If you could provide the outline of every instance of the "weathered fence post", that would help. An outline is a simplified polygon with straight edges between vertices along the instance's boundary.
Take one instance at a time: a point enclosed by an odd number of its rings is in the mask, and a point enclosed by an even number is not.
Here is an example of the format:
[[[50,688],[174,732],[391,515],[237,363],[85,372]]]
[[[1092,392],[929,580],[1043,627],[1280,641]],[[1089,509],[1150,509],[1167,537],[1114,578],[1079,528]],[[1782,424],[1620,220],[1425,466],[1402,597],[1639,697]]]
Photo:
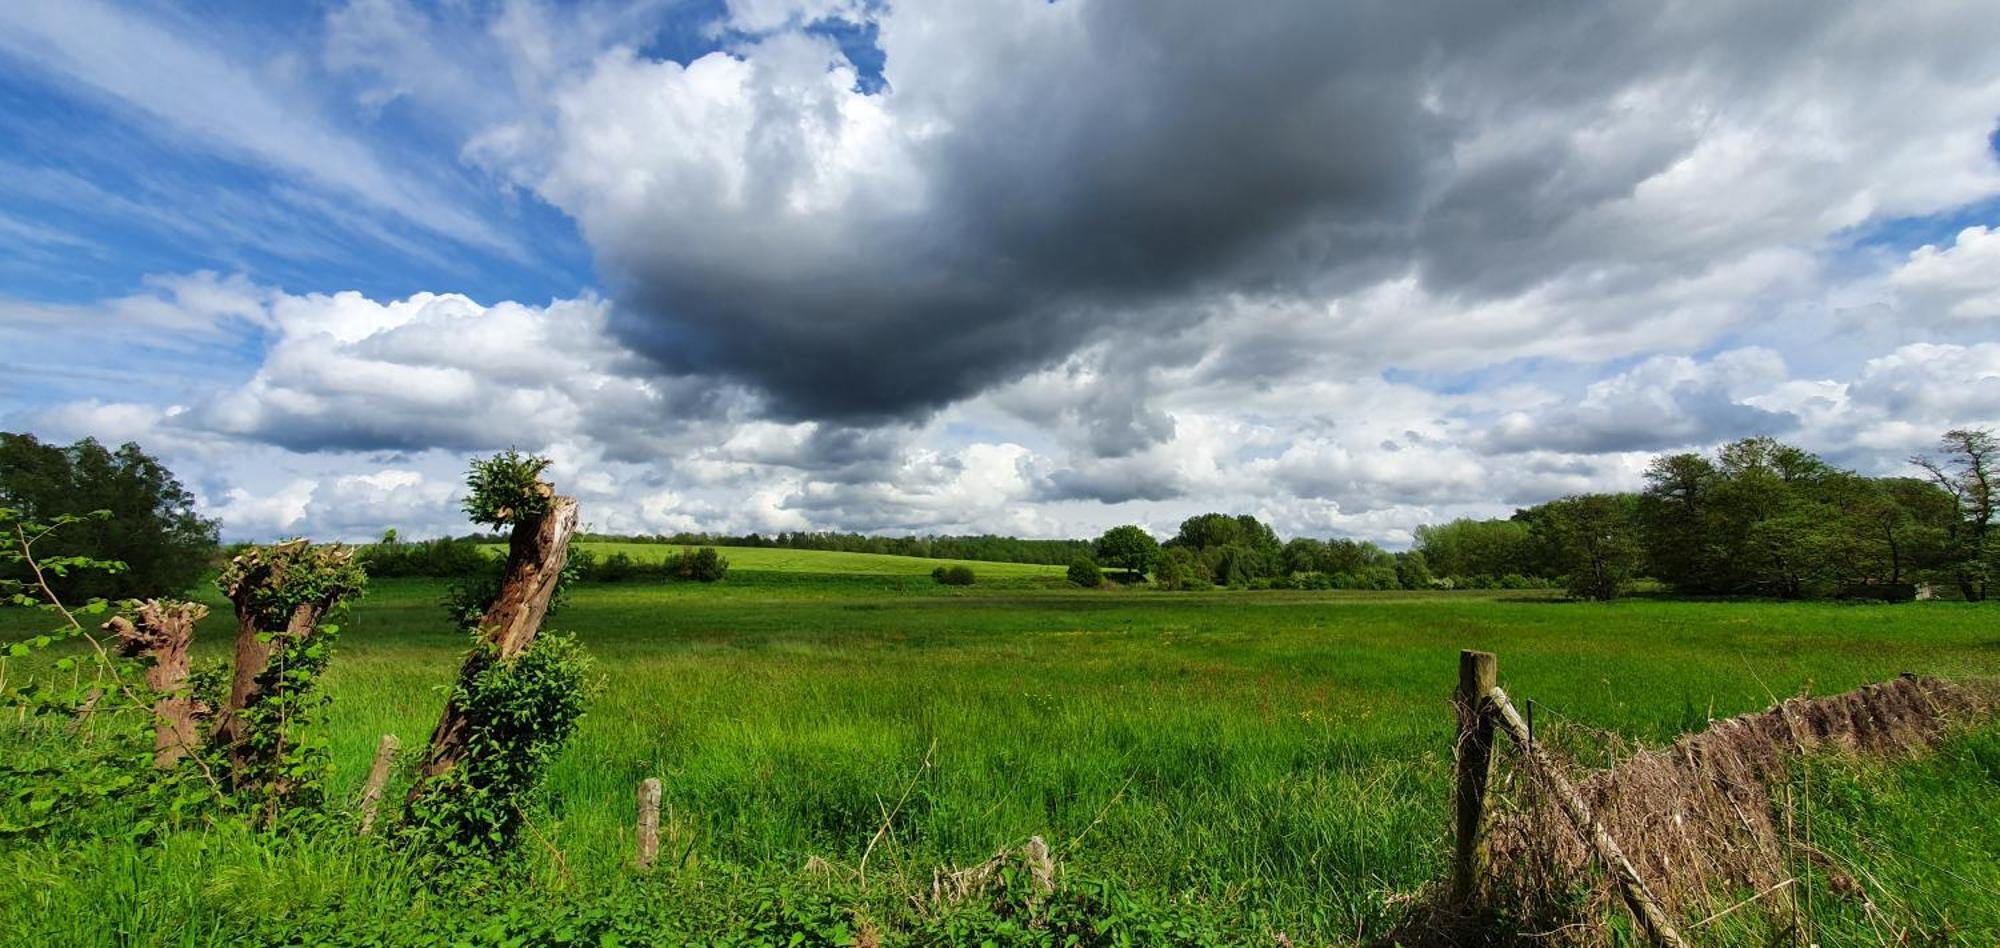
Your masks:
[[[395,753],[399,748],[399,741],[394,734],[384,734],[381,738],[367,779],[361,801],[360,835],[369,835],[376,817],[380,801],[385,791]]]
[[[1497,685],[1497,658],[1491,653],[1464,649],[1460,661],[1460,679],[1455,699],[1458,715],[1458,727],[1455,747],[1456,775],[1454,797],[1456,815],[1455,852],[1452,881],[1452,902],[1462,908],[1475,900],[1488,870],[1487,816],[1486,795],[1493,768],[1492,750],[1494,727],[1488,696]]]
[[[658,851],[659,812],[662,793],[662,782],[656,778],[646,778],[639,786],[637,796],[638,807],[637,828],[637,864],[643,870],[651,869],[656,862]]]

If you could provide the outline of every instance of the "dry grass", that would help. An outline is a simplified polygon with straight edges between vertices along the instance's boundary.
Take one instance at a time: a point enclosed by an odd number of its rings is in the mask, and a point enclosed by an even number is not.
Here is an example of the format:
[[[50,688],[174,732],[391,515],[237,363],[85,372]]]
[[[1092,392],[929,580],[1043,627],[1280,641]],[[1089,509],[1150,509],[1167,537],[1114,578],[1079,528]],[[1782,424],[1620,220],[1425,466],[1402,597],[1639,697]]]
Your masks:
[[[1796,865],[1818,863],[1832,878],[1832,889],[1858,888],[1811,845],[1809,825],[1790,802],[1792,761],[1807,753],[1847,753],[1900,758],[1923,751],[1951,726],[1990,714],[2000,702],[1994,686],[1956,684],[1933,678],[1907,676],[1830,697],[1786,699],[1767,710],[1720,721],[1657,750],[1643,751],[1579,781],[1578,790],[1669,912],[1686,927],[1740,912],[1790,913]],[[1609,938],[1601,921],[1621,911],[1609,880],[1593,869],[1589,850],[1538,781],[1501,777],[1491,838],[1494,870],[1488,905],[1511,922],[1503,927],[1545,942],[1592,944]]]

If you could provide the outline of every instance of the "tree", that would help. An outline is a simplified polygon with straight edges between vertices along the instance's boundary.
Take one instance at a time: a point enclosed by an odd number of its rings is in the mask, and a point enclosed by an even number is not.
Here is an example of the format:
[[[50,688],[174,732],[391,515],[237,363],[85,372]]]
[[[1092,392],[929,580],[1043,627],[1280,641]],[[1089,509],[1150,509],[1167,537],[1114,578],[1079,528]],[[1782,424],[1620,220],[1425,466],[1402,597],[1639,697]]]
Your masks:
[[[1108,530],[1094,542],[1097,561],[1122,569],[1133,580],[1142,579],[1152,568],[1159,555],[1159,543],[1141,527],[1134,525],[1121,525]]]
[[[1420,526],[1415,530],[1416,548],[1423,553],[1431,571],[1438,575],[1458,578],[1497,577],[1511,573],[1540,576],[1548,575],[1546,564],[1539,562],[1528,523],[1516,520],[1486,520],[1458,519],[1445,524]]]
[[[195,513],[193,497],[164,465],[131,442],[113,452],[88,437],[69,446],[49,445],[28,434],[0,433],[0,505],[18,510],[24,519],[49,520],[62,515],[107,510],[110,516],[81,522],[48,539],[45,554],[122,561],[126,568],[113,572],[84,571],[51,579],[57,593],[66,598],[141,598],[177,594],[191,587],[209,567],[217,545],[218,523]]]
[[[1421,550],[1411,550],[1395,555],[1397,582],[1403,589],[1426,589],[1432,585],[1434,578],[1424,554]]]
[[[1153,576],[1155,585],[1165,589],[1183,589],[1195,584],[1206,584],[1209,580],[1202,564],[1186,546],[1170,546],[1163,549],[1155,564]]]
[[[1079,556],[1067,568],[1067,578],[1071,583],[1084,588],[1096,588],[1102,585],[1103,578],[1099,567],[1087,557]]]
[[[1568,590],[1573,597],[1607,601],[1623,594],[1638,569],[1642,554],[1630,495],[1593,494],[1568,497],[1541,505],[1531,527],[1543,535],[1568,576]]]
[[[1713,490],[1721,476],[1714,463],[1698,454],[1686,453],[1656,457],[1644,472],[1647,484],[1637,506],[1651,574],[1685,592],[1716,592],[1720,585],[1715,552],[1709,545],[1710,511]]]
[[[1947,536],[1949,562],[1945,568],[1967,601],[1984,601],[1994,569],[1994,553],[1989,540],[2000,483],[2000,440],[1986,429],[1953,429],[1941,437],[1937,455],[1916,455],[1909,460],[1950,496],[1957,511]]]

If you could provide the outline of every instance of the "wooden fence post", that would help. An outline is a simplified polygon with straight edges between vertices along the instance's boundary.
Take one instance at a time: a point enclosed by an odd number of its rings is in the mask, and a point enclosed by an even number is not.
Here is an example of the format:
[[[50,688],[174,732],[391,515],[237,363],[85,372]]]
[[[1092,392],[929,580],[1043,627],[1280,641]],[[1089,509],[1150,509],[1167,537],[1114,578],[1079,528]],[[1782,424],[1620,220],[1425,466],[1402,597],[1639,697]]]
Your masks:
[[[637,861],[640,869],[649,870],[654,866],[658,852],[659,811],[662,793],[662,782],[656,778],[647,778],[640,783],[637,795],[638,808],[637,829]]]
[[[1455,700],[1459,719],[1455,749],[1456,773],[1454,797],[1456,815],[1455,850],[1452,881],[1452,903],[1463,908],[1475,901],[1489,869],[1486,796],[1493,768],[1492,750],[1494,727],[1488,696],[1497,685],[1497,658],[1491,653],[1464,649],[1460,659],[1460,678]]]
[[[361,812],[360,835],[369,835],[376,817],[380,801],[385,791],[391,768],[393,758],[399,747],[399,741],[394,734],[385,734],[381,736],[361,800]]]

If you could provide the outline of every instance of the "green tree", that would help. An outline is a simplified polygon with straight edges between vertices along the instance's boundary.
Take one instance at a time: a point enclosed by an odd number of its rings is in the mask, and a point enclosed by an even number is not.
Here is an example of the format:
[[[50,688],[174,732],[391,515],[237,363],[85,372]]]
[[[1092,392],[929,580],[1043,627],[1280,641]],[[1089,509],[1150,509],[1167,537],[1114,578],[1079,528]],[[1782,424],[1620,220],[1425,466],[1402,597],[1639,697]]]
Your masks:
[[[1160,545],[1150,534],[1137,525],[1122,525],[1111,528],[1095,541],[1096,559],[1103,564],[1121,569],[1133,580],[1142,579],[1152,568],[1159,555]]]
[[[1435,579],[1429,567],[1427,559],[1421,550],[1410,550],[1396,555],[1396,574],[1398,583],[1403,589],[1429,589]]]
[[[23,519],[46,521],[103,510],[110,515],[79,522],[46,540],[45,554],[124,562],[121,571],[79,571],[51,579],[56,593],[66,598],[141,598],[177,594],[191,587],[208,568],[217,545],[218,523],[195,513],[193,497],[164,465],[131,442],[113,451],[88,438],[66,446],[45,443],[28,434],[0,433],[0,505],[18,510]]]
[[[1078,556],[1067,569],[1067,578],[1071,583],[1084,588],[1096,588],[1102,585],[1103,578],[1099,567],[1087,557]]]
[[[1415,532],[1415,548],[1423,553],[1430,568],[1437,575],[1456,578],[1497,577],[1511,573],[1547,576],[1549,567],[1539,561],[1529,524],[1523,521],[1458,519],[1444,524],[1419,526]]]
[[[1925,471],[1931,480],[1950,497],[1957,512],[1947,532],[1947,560],[1943,569],[1968,601],[1982,601],[1987,597],[1996,557],[1989,537],[2000,496],[2000,440],[1985,429],[1954,429],[1942,437],[1936,454],[1911,457],[1910,461]]]
[[[1568,576],[1568,590],[1573,597],[1607,601],[1624,594],[1637,571],[1643,554],[1635,522],[1634,499],[1629,495],[1592,494],[1567,497],[1541,506],[1530,527],[1542,535]]]
[[[1645,471],[1647,485],[1639,499],[1638,512],[1651,574],[1683,592],[1720,592],[1722,583],[1717,566],[1718,553],[1710,544],[1712,493],[1721,476],[1714,462],[1697,454],[1687,453],[1656,457]]]

